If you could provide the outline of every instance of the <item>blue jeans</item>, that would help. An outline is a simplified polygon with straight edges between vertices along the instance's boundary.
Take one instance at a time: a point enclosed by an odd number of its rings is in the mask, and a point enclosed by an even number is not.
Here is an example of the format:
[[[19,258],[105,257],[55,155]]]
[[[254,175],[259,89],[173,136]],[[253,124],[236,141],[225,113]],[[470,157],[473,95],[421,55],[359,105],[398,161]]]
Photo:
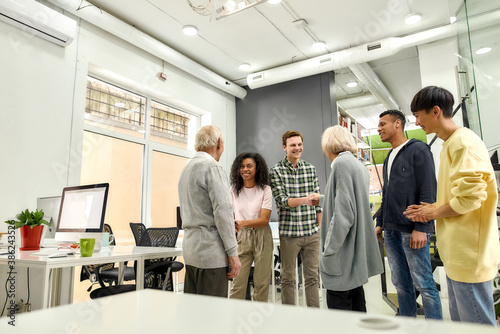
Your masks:
[[[442,319],[442,309],[440,297],[433,277],[430,259],[430,233],[427,234],[427,242],[425,246],[419,249],[412,249],[410,246],[410,239],[411,233],[407,233],[389,230],[384,230],[384,237],[385,248],[391,272],[391,279],[393,284],[396,288],[399,306],[400,315],[407,316],[416,317],[417,313],[417,306],[415,288],[419,291],[422,297],[425,318],[432,319]]]
[[[470,322],[475,323],[488,324],[496,326],[494,305],[492,287],[492,280],[480,283],[467,283],[455,281],[447,277],[448,290],[449,294],[449,307],[451,318],[454,321]]]

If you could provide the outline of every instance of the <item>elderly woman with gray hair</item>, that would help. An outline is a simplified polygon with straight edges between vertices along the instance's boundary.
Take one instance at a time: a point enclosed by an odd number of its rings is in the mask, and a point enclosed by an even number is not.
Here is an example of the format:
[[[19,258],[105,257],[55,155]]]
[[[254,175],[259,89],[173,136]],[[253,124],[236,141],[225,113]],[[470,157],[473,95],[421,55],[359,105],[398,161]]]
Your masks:
[[[324,199],[321,229],[320,272],[323,283],[327,290],[327,308],[366,312],[366,305],[363,284],[367,283],[369,277],[380,274],[383,270],[381,258],[379,251],[369,204],[369,189],[370,177],[366,168],[356,157],[357,147],[352,136],[346,128],[336,125],[325,130],[322,136],[322,147],[323,151],[330,161],[332,169],[326,186]]]

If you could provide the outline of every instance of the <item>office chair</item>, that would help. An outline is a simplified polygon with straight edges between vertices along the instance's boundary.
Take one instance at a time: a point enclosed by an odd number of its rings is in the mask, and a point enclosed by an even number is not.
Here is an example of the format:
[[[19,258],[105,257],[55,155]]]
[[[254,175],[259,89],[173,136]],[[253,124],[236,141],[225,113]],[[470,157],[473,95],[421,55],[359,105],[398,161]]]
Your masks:
[[[160,228],[153,228],[145,229],[140,239],[138,246],[159,247],[175,247],[180,229],[176,227]],[[178,272],[184,268],[184,266],[181,262],[175,261],[176,257],[171,258],[147,260],[145,265],[151,265],[157,262],[166,262],[171,264],[171,265],[166,274],[165,283],[170,285],[168,286],[173,289],[171,285],[173,281],[172,273],[175,273],[176,279],[175,287],[178,287]],[[158,280],[161,281],[161,277],[157,274],[160,269],[146,272],[145,282],[149,282],[145,285],[153,287],[158,284]],[[143,227],[137,227],[137,231],[142,231]],[[153,277],[153,272],[156,275]]]
[[[136,246],[140,246],[141,244],[141,239],[143,235],[144,235],[146,231],[146,227],[141,223],[132,223],[132,221],[129,225],[132,231],[135,241]]]
[[[80,281],[87,279],[91,281],[92,284],[87,291],[91,290],[94,283],[99,283],[100,287],[106,287],[106,282],[108,285],[117,284],[119,279],[118,272],[119,274],[119,268],[116,268],[114,263],[105,263],[107,264],[94,265],[90,265],[82,266]],[[125,267],[124,274],[124,281],[130,281],[135,279],[135,271],[133,267]],[[113,234],[112,227],[108,224],[103,224],[103,232],[107,232],[111,235]],[[115,239],[109,245],[116,245]]]
[[[177,273],[185,267],[182,263],[175,261],[175,258],[168,258],[164,259],[156,259],[146,260],[144,266],[144,288],[159,289],[164,290],[173,291],[174,287],[172,277],[173,272]],[[161,247],[174,247],[176,243],[179,230],[177,227],[169,228],[152,228],[146,229],[143,224],[130,223],[130,226],[136,239],[136,246]],[[120,285],[110,286],[94,290],[89,296],[93,299],[136,290],[135,284],[129,284],[125,285]],[[135,262],[134,268],[137,264]]]

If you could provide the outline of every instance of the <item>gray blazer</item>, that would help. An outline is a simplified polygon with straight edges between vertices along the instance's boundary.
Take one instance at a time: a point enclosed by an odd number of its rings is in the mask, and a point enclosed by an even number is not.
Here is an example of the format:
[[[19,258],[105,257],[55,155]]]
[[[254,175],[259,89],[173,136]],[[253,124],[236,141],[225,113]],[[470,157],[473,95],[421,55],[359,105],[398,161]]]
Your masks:
[[[178,186],[179,199],[184,232],[183,243],[183,256],[186,264],[192,266],[203,269],[222,268],[228,266],[228,256],[237,256],[238,254],[229,184],[227,176],[222,167],[214,158],[205,152],[197,152],[182,171]]]
[[[365,166],[349,152],[341,152],[332,165],[332,170],[327,183],[325,191],[321,229],[320,270],[323,284],[327,289],[335,291],[347,291],[363,285],[368,282],[368,278],[383,272],[382,260],[379,250],[369,204],[369,186],[370,178]]]

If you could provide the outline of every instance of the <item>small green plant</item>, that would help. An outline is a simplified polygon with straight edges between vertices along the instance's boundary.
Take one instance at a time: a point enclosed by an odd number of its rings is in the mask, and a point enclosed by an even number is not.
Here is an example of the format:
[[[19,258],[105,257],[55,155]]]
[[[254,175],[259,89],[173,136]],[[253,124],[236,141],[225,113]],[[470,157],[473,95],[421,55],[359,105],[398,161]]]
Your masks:
[[[16,215],[16,220],[7,220],[4,222],[10,225],[13,225],[15,229],[19,228],[23,226],[29,226],[32,228],[43,224],[50,225],[49,222],[43,219],[44,215],[44,211],[36,209],[36,211],[30,211],[27,209]]]

